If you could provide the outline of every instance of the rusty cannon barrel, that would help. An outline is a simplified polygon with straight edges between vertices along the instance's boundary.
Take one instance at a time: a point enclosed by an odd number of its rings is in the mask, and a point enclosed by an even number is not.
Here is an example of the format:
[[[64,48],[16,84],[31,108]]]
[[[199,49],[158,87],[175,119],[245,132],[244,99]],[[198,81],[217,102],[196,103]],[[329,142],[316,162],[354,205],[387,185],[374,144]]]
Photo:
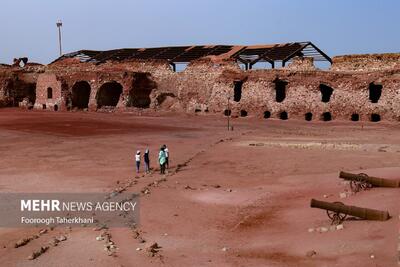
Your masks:
[[[373,186],[378,187],[390,187],[392,188],[396,187],[400,187],[400,180],[394,180],[381,178],[369,176],[365,174],[354,174],[341,171],[339,174],[339,177],[350,181],[360,181],[365,182]]]
[[[362,208],[354,206],[345,205],[339,202],[335,203],[328,202],[312,199],[310,206],[313,208],[318,208],[333,212],[337,214],[351,215],[352,216],[367,220],[372,220],[385,221],[390,219],[390,215],[389,215],[388,211],[383,211],[365,208]],[[329,217],[329,212],[328,215]]]

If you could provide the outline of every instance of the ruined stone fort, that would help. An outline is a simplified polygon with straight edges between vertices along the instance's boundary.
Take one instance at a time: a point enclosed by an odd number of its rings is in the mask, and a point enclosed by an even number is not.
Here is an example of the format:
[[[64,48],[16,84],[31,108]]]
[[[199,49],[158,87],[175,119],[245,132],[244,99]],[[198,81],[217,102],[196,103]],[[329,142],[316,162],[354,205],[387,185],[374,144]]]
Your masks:
[[[244,46],[216,45],[120,49],[105,51],[83,50],[63,55],[48,65],[28,62],[27,58],[15,59],[12,65],[0,64],[0,107],[17,106],[23,108],[55,111],[121,111],[138,110],[183,112],[200,114],[213,113],[239,117],[252,116],[268,119],[272,118],[283,119],[318,120],[379,121],[400,121],[400,54],[380,54],[339,56],[331,58],[311,42],[296,42],[284,44]],[[323,70],[316,68],[314,62],[325,61],[329,63],[329,69]]]

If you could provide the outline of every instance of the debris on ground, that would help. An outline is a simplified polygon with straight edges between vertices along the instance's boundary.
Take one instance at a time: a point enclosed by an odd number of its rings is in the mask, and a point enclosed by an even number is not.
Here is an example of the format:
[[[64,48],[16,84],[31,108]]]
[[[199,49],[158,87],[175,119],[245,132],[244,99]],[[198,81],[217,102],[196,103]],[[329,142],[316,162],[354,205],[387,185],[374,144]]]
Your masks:
[[[149,257],[153,257],[157,255],[157,252],[158,254],[161,248],[156,242],[154,242],[152,243],[146,247],[146,252],[147,252]]]
[[[50,248],[47,246],[42,246],[41,248],[33,252],[32,253],[28,258],[29,260],[33,260],[35,259],[47,251]]]
[[[188,185],[187,184],[184,188],[184,189],[191,190],[196,190],[196,189]]]
[[[20,246],[25,246],[27,244],[31,241],[40,237],[38,235],[34,235],[26,238],[23,238],[17,241],[14,245],[15,248],[22,247]]]
[[[313,257],[317,254],[316,251],[312,250],[311,250],[307,252],[306,255],[308,257]]]

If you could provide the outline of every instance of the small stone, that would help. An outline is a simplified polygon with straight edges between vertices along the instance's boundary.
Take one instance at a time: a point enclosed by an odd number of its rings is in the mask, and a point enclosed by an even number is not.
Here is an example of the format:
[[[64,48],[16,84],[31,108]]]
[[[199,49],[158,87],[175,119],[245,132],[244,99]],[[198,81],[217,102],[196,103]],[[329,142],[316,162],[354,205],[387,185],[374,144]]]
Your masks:
[[[53,238],[50,242],[49,240],[49,244],[54,247],[58,245],[59,241],[55,238]]]
[[[316,230],[313,228],[309,228],[308,231],[310,233],[314,232]]]
[[[105,239],[101,236],[100,236],[96,237],[97,242],[98,241],[101,241]]]
[[[232,192],[234,190],[230,189],[225,190],[228,192]]]
[[[142,249],[138,247],[137,249],[136,247],[136,251],[141,251]]]
[[[227,247],[223,247],[222,250],[223,251],[225,252],[229,250],[228,249]]]
[[[336,230],[336,226],[330,226],[329,229],[331,231],[335,231]]]
[[[321,233],[326,232],[328,232],[328,228],[324,227],[321,227],[320,230]]]
[[[370,256],[371,259],[374,259],[375,257],[372,253]]]
[[[343,230],[344,229],[344,225],[342,224],[340,224],[336,226],[336,230]]]
[[[43,234],[47,233],[48,230],[46,229],[42,229],[39,231],[39,235],[43,235]]]
[[[306,255],[308,257],[314,257],[317,253],[313,250],[311,250],[307,252]]]
[[[60,236],[56,238],[56,239],[61,242],[67,240],[67,237],[63,235]]]
[[[323,196],[324,198],[328,198],[328,195],[324,194]]]
[[[344,192],[343,192],[339,194],[339,197],[342,198],[346,198],[347,196],[348,195]]]

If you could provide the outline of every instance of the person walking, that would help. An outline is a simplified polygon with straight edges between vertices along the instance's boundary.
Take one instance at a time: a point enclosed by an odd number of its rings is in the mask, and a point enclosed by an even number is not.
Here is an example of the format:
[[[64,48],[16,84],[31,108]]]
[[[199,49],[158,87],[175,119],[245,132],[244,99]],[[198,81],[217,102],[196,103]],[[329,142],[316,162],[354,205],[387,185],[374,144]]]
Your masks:
[[[151,172],[150,171],[150,162],[149,149],[148,147],[145,151],[144,155],[145,171],[147,173]]]
[[[169,169],[169,151],[168,147],[164,144],[164,149],[166,160],[166,169]]]
[[[137,150],[135,157],[136,165],[136,173],[139,173],[140,167],[141,157],[140,152],[141,154],[140,150]]]
[[[159,158],[160,170],[160,174],[165,174],[165,168],[166,158],[164,148],[164,147],[163,145],[160,149],[159,156],[158,160]]]

